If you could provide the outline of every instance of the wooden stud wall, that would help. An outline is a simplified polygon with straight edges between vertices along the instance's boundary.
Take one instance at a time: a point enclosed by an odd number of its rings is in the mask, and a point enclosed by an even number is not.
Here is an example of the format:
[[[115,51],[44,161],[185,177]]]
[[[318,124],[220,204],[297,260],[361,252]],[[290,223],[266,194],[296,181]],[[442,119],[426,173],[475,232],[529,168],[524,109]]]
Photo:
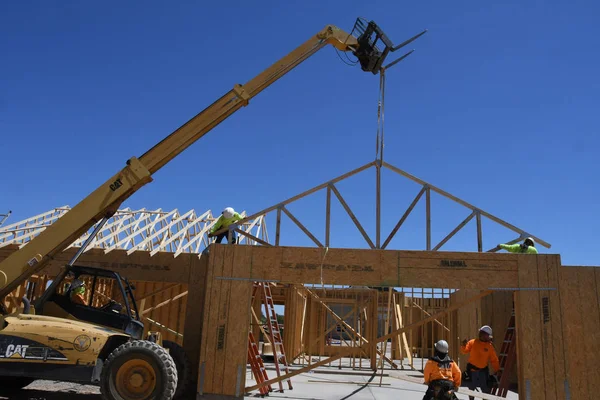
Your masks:
[[[447,288],[460,289],[449,300],[450,309],[486,289],[498,289],[490,295],[452,312],[442,324],[451,329],[450,343],[454,358],[461,339],[473,336],[483,323],[494,327],[497,342],[503,337],[510,312],[512,289],[519,289],[514,297],[517,317],[519,380],[520,391],[524,399],[592,399],[595,395],[595,382],[600,382],[600,371],[593,367],[600,348],[600,267],[562,267],[557,255],[527,255],[334,249],[304,248],[214,245],[202,257],[154,258],[135,253],[125,258],[115,251],[109,260],[91,252],[83,256],[93,259],[98,266],[109,268],[116,263],[119,270],[134,281],[138,303],[144,310],[146,328],[162,331],[165,338],[182,344],[198,369],[199,392],[240,396],[245,385],[247,331],[250,321],[249,303],[253,279],[276,281],[280,284],[329,283],[357,285],[409,287],[430,287],[447,281]],[[286,344],[294,355],[311,352],[322,355],[335,353],[335,345],[328,350],[323,340],[315,342],[319,334],[327,330],[326,309],[300,286],[277,294],[279,301],[286,304]],[[367,352],[362,368],[377,368],[377,324],[372,323],[378,311],[376,298],[362,305],[368,312],[359,313],[354,329],[369,341],[352,340]],[[426,327],[404,329],[408,343],[427,343],[441,334],[435,332],[435,323],[429,322]],[[403,324],[407,326],[424,319],[424,312],[414,308],[407,313],[407,296],[403,296]],[[28,287],[24,284],[5,299],[7,308],[20,308],[19,300]],[[31,297],[39,297],[53,273],[31,278],[39,283]],[[425,302],[418,304],[431,315],[444,306]],[[377,294],[387,306],[387,291]],[[126,266],[125,260],[132,260],[134,268]],[[110,286],[105,286],[106,295],[112,295]],[[338,302],[344,297],[336,292]]]
[[[460,309],[455,312],[456,323],[451,330],[451,341],[449,341],[451,349],[451,357],[459,362],[459,366],[463,371],[466,367],[468,355],[460,354],[459,348],[463,339],[471,339],[476,338],[478,330],[481,326],[486,325],[491,326],[494,332],[494,346],[499,354],[501,347],[512,311],[513,299],[513,291],[497,291],[490,295],[468,305]],[[477,290],[468,290],[463,289],[455,292],[450,295],[450,304],[458,303],[477,294]],[[517,367],[511,372],[511,384],[517,384]]]
[[[488,293],[495,293],[491,298],[473,303],[471,313],[462,309],[450,315],[448,325],[459,331],[453,341],[455,347],[462,336],[471,337],[481,324],[502,325],[495,327],[497,338],[503,336],[510,307],[510,293],[516,290],[515,303],[517,319],[518,354],[520,391],[525,399],[565,399],[567,391],[575,398],[589,399],[594,383],[598,381],[598,372],[592,368],[594,356],[599,353],[600,314],[598,300],[598,269],[588,269],[560,267],[560,257],[555,255],[525,255],[466,253],[442,253],[366,250],[351,250],[329,249],[326,257],[322,249],[302,248],[268,248],[254,247],[242,250],[244,261],[227,271],[212,268],[215,278],[236,279],[241,282],[259,279],[294,284],[323,282],[350,285],[428,287],[433,283],[446,282],[449,288],[474,289],[483,297]],[[321,303],[308,299],[305,330],[309,344],[321,332],[325,331],[325,314]],[[377,325],[370,323],[361,334],[370,342],[362,345],[371,357],[370,368],[377,369]],[[227,264],[229,255],[220,246],[215,246],[210,256]],[[461,295],[470,301],[473,297],[464,290],[453,295],[453,305],[448,310],[453,311],[461,302]],[[377,315],[377,302],[373,302],[364,318],[368,321],[370,315]],[[422,316],[416,317],[413,310],[408,318],[423,320]],[[228,329],[226,337],[240,334]],[[316,364],[338,360],[339,355]],[[214,285],[218,280],[208,278],[208,285]],[[215,394],[226,394],[218,388],[213,388]],[[241,290],[240,305],[245,302]],[[228,294],[226,286],[220,295]],[[209,297],[214,300],[217,291]],[[232,370],[227,376],[235,376]]]

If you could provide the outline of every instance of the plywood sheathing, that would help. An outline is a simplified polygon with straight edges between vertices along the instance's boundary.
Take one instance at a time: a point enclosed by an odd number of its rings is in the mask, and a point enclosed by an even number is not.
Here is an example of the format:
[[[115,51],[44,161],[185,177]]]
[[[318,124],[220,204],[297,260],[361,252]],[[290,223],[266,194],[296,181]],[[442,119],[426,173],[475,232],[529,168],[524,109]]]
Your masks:
[[[208,259],[206,283],[206,293],[202,323],[200,362],[198,380],[198,390],[200,394],[206,393],[223,394],[238,397],[243,394],[246,373],[248,329],[250,325],[250,309],[252,289],[252,281],[246,281],[223,279],[232,276],[235,268],[250,268],[251,246],[215,246],[212,250]]]
[[[198,254],[186,253],[174,258],[172,253],[166,253],[160,252],[152,256],[147,251],[137,251],[128,255],[126,250],[114,250],[106,255],[103,249],[91,249],[80,256],[77,263],[82,265],[113,270],[133,281],[145,281],[179,283],[188,284],[191,264],[200,256]],[[56,276],[62,267],[68,263],[76,253],[78,249],[70,248],[55,256],[39,274],[44,275]],[[2,261],[19,248],[15,244],[0,249],[0,261]]]
[[[324,283],[335,284],[379,286],[467,288],[478,289],[492,287],[511,287],[517,283],[517,255],[506,254],[399,251],[344,249],[328,249],[326,254],[324,249],[314,248],[268,247],[253,246],[250,250],[251,262],[249,268],[237,267],[233,270],[233,277],[238,278],[274,281],[280,283],[298,283],[319,284],[322,278]],[[450,261],[460,263],[452,266],[447,265]]]
[[[597,399],[598,390],[597,385],[600,380],[600,370],[596,367],[598,354],[600,354],[600,268],[582,267],[561,267],[558,282],[560,290],[553,298],[560,296],[561,320],[557,321],[553,318],[557,314],[556,303],[551,303],[553,344],[555,357],[554,361],[555,377],[560,378],[559,374],[565,369],[568,380],[568,388],[572,399]],[[555,348],[560,345],[561,333],[566,352],[558,353]],[[565,387],[564,381],[557,379],[557,392],[563,394],[558,385]],[[558,322],[562,322],[562,326],[558,326]]]

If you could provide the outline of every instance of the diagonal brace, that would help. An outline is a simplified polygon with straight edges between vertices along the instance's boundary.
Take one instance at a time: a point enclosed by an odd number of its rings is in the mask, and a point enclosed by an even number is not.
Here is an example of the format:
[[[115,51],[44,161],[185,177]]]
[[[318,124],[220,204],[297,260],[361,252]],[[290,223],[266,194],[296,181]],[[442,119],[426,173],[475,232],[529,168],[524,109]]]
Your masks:
[[[329,186],[340,202],[360,232],[371,248],[371,249],[375,249],[375,246],[370,238],[354,214],[338,190],[332,182]]]

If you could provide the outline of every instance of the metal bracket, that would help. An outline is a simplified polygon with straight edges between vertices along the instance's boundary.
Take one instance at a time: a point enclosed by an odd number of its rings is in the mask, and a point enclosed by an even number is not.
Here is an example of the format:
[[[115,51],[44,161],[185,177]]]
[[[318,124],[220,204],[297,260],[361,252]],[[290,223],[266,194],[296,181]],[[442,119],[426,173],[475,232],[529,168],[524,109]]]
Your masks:
[[[245,89],[242,85],[238,84],[236,84],[233,89],[236,95],[241,101],[244,106],[247,106],[249,102],[250,96],[245,90]]]

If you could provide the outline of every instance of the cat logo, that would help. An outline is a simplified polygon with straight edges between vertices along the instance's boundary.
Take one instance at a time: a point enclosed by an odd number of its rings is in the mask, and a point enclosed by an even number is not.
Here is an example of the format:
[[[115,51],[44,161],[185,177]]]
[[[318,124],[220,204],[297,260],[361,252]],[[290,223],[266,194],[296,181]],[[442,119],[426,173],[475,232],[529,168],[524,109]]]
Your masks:
[[[115,191],[120,188],[123,184],[121,180],[121,178],[118,178],[109,186],[112,191]]]
[[[9,344],[6,349],[4,357],[9,358],[26,358],[26,354],[27,348],[30,346],[26,345],[19,345]]]
[[[87,350],[90,347],[91,343],[91,339],[89,336],[85,335],[80,335],[75,338],[73,342],[74,348],[78,351],[83,352]]]

